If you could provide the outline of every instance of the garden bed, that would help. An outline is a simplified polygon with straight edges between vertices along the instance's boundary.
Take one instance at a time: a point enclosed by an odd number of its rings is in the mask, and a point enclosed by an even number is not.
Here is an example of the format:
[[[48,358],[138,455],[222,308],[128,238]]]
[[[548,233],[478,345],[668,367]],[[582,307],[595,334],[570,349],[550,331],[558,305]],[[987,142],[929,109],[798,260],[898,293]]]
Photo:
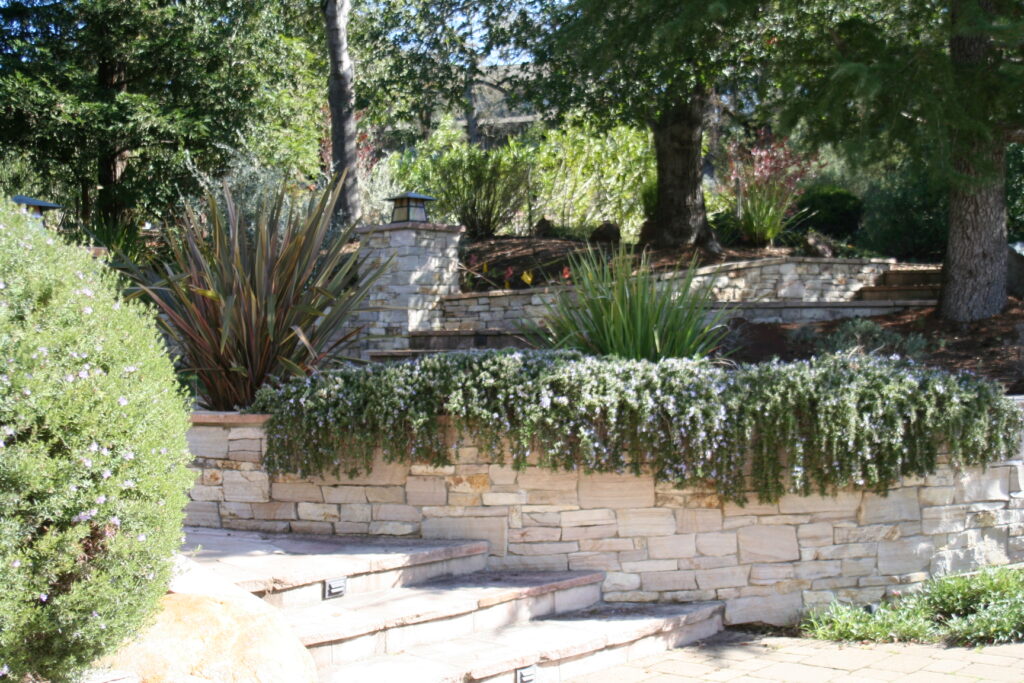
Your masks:
[[[1024,302],[1011,297],[1007,310],[998,316],[968,324],[956,323],[939,319],[935,308],[908,309],[902,312],[869,318],[884,328],[904,336],[921,335],[928,342],[928,348],[919,359],[923,363],[951,371],[970,371],[999,382],[1012,394],[1024,394]],[[743,324],[739,336],[743,345],[731,358],[745,362],[758,362],[777,357],[787,361],[808,358],[815,352],[813,343],[800,339],[799,324]],[[821,334],[829,334],[844,322],[838,320],[806,326]]]
[[[460,261],[464,269],[461,280],[462,292],[473,292],[503,289],[520,289],[565,282],[564,269],[569,263],[571,254],[591,246],[588,242],[553,238],[517,237],[500,237],[468,243],[463,249]],[[692,246],[650,251],[651,265],[658,270],[677,269],[680,264],[688,264],[696,255],[700,266],[790,256],[799,251],[791,247],[768,247],[762,248],[728,247],[721,257],[711,257]]]

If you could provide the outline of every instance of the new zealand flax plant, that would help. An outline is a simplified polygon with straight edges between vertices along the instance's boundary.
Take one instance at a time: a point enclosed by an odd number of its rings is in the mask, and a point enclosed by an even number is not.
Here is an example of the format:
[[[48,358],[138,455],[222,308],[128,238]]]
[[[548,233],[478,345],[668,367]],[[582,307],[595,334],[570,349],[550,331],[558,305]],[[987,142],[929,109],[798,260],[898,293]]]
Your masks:
[[[547,304],[542,323],[524,331],[537,345],[559,349],[574,349],[589,354],[627,359],[656,361],[665,358],[702,358],[719,350],[729,331],[724,322],[729,313],[726,308],[712,309],[715,300],[710,278],[703,283],[695,282],[695,264],[691,263],[682,276],[666,276],[655,273],[645,253],[638,262],[624,246],[609,257],[602,250],[594,249],[570,256],[570,269],[573,286]]]
[[[305,374],[336,359],[343,348],[361,331],[351,323],[370,287],[388,263],[369,269],[355,250],[346,249],[353,228],[332,229],[333,208],[343,187],[340,178],[305,200],[290,195],[285,184],[247,219],[225,185],[221,201],[208,192],[203,214],[187,208],[174,237],[169,240],[169,258],[148,267],[133,266],[128,270],[136,292],[147,296],[159,309],[166,332],[179,346],[186,370],[197,376],[200,402],[213,410],[231,410],[250,406],[257,390],[271,378]]]

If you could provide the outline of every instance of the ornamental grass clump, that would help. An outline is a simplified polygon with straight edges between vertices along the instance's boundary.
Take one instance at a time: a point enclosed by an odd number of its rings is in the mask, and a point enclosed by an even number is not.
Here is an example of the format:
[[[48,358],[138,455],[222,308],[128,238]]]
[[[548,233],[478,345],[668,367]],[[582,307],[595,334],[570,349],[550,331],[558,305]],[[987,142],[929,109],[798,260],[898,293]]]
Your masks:
[[[352,227],[333,233],[332,214],[344,183],[341,177],[325,190],[307,197],[289,197],[285,185],[247,218],[247,212],[235,204],[226,186],[221,203],[212,194],[207,197],[207,213],[201,216],[188,209],[178,231],[178,239],[169,240],[170,259],[146,268],[135,267],[129,272],[136,288],[158,306],[166,332],[181,348],[186,369],[198,378],[201,403],[212,410],[231,410],[250,405],[258,388],[272,377],[303,375],[330,361],[359,331],[351,319],[388,263],[369,268],[354,250],[347,249]],[[307,209],[296,208],[307,199]]]
[[[538,346],[559,349],[573,349],[590,354],[628,359],[656,361],[665,358],[699,358],[707,356],[719,349],[729,332],[724,322],[728,310],[723,307],[712,309],[715,299],[710,278],[701,283],[695,281],[695,264],[691,263],[682,276],[655,273],[645,253],[637,262],[629,251],[621,247],[608,259],[603,251],[595,249],[571,255],[570,266],[573,286],[546,304],[542,323],[525,330]]]
[[[151,311],[138,303],[121,301],[115,273],[80,248],[67,245],[39,224],[0,205],[0,459],[0,672],[11,679],[64,681],[138,631],[168,587],[174,553],[181,542],[182,511],[192,478],[186,466],[190,459],[185,438],[190,416]]]
[[[378,447],[388,461],[449,465],[458,444],[446,441],[447,417],[462,438],[470,439],[484,451],[521,469],[536,449],[542,466],[591,472],[649,472],[658,480],[684,487],[710,487],[728,500],[745,502],[752,492],[761,501],[774,501],[786,492],[827,494],[849,485],[882,493],[906,475],[920,476],[934,471],[941,451],[953,465],[978,465],[1011,457],[1019,447],[1021,411],[993,382],[968,374],[954,375],[899,359],[857,355],[831,355],[808,360],[727,367],[704,359],[667,359],[657,362],[588,357],[575,351],[508,351],[439,353],[412,362],[365,366],[353,365],[261,390],[252,410],[269,413],[266,466],[273,472],[307,475],[342,471],[352,475],[369,470]]]

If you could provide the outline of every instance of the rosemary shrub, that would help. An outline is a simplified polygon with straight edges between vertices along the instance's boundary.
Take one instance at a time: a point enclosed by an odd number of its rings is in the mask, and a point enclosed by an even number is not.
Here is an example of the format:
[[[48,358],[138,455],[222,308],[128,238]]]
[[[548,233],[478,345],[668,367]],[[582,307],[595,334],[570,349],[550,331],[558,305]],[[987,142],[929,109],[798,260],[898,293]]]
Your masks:
[[[505,451],[514,467],[525,467],[531,450],[539,451],[541,466],[596,472],[650,472],[658,480],[681,486],[710,486],[726,499],[744,503],[751,491],[762,501],[773,501],[789,490],[806,495],[852,486],[883,492],[905,475],[922,475],[934,470],[940,450],[956,465],[978,465],[1011,457],[1017,448],[1022,424],[1021,412],[996,383],[968,374],[954,375],[893,357],[830,355],[803,361],[727,366],[705,360],[667,359],[656,363],[584,356],[576,352],[505,351],[441,353],[406,363],[350,366],[261,390],[251,411],[269,413],[266,465],[270,471],[307,474],[368,471],[378,447],[388,461],[448,464],[458,443],[446,442],[447,415],[460,438],[469,438],[499,459]]]

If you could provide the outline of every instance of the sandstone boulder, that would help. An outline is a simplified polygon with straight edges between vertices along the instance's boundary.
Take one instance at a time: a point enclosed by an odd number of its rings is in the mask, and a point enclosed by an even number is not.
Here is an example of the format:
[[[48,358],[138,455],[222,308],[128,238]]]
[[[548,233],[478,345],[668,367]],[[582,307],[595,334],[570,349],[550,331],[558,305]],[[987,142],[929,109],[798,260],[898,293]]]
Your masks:
[[[178,564],[181,572],[172,583],[170,591],[162,600],[162,609],[151,626],[116,653],[98,662],[100,668],[134,673],[143,683],[167,683],[211,681],[222,683],[260,682],[265,683],[285,681],[300,683],[317,681],[317,671],[312,657],[276,609],[254,596],[187,560],[181,559]]]

